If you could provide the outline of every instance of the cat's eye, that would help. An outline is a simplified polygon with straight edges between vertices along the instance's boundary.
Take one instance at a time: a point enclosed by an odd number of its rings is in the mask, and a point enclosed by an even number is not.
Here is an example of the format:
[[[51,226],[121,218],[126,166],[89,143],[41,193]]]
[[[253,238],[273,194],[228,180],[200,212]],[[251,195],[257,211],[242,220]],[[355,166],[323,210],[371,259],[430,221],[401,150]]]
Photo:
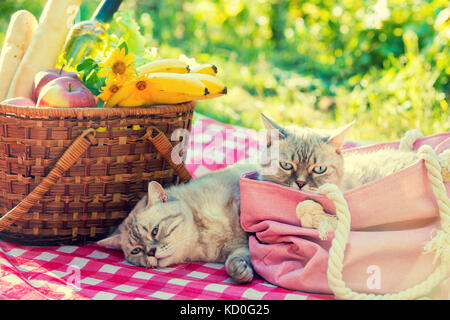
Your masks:
[[[287,170],[291,170],[293,169],[293,165],[290,163],[280,161],[279,164],[282,169]]]
[[[155,226],[157,227],[154,227],[151,233],[152,237],[155,238],[158,233],[159,229],[159,225]]]
[[[134,248],[131,252],[132,255],[134,255],[138,254],[143,250],[140,248]]]
[[[326,166],[317,166],[315,167],[314,167],[312,171],[317,174],[324,174],[322,173],[326,172],[327,168]]]

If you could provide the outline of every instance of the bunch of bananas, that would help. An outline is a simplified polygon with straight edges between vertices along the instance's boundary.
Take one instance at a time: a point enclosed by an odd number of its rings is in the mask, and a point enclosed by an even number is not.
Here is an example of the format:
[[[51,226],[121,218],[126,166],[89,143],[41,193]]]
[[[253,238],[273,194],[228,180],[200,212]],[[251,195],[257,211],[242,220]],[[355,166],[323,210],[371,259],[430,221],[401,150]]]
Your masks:
[[[136,76],[120,83],[111,83],[114,89],[108,87],[108,83],[104,90],[111,89],[111,93],[105,103],[104,107],[136,107],[148,105],[169,104],[173,104],[182,103],[194,100],[209,99],[227,94],[227,87],[216,77],[217,71],[216,65],[208,64],[201,65],[192,70],[189,67],[185,62],[175,59],[164,59],[153,61],[141,66],[136,69]]]

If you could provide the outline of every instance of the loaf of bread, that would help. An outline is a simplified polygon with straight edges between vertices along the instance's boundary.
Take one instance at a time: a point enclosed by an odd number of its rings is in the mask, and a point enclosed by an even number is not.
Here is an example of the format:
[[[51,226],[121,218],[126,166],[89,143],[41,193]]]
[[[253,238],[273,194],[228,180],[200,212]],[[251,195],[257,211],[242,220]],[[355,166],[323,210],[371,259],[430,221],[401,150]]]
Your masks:
[[[33,14],[26,10],[19,10],[12,15],[10,21],[5,37],[0,56],[0,102],[6,99],[11,82],[22,60],[29,45],[33,35],[38,25],[38,21]]]
[[[39,71],[54,68],[63,49],[67,35],[73,23],[74,18],[81,3],[81,0],[48,0],[39,19],[39,24],[34,34],[23,58],[17,70],[9,89],[7,97],[10,98],[20,96],[30,98],[32,97],[32,85],[35,74]]]

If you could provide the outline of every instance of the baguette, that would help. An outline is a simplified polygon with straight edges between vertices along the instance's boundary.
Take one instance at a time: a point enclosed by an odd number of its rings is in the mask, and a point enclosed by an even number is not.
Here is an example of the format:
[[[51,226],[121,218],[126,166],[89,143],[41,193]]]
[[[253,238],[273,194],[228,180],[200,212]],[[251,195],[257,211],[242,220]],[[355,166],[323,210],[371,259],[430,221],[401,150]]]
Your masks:
[[[30,43],[32,37],[38,25],[38,22],[34,15],[28,11],[24,10],[19,10],[12,15],[6,34],[0,56],[0,101],[5,100],[12,80],[21,61]]]
[[[7,97],[9,98],[21,96],[31,98],[32,96],[32,85],[35,74],[39,71],[54,68],[63,49],[67,35],[72,25],[76,13],[81,3],[81,0],[48,0],[39,19],[39,24],[34,34],[10,86]]]

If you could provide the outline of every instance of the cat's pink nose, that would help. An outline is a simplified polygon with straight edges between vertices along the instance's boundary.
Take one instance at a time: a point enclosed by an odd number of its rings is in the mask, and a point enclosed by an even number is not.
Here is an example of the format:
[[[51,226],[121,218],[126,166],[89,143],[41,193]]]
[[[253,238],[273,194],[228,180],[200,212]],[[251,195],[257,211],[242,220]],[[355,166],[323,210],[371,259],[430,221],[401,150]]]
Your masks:
[[[297,186],[298,184],[299,189],[302,189],[303,186],[307,184],[306,183],[305,181],[296,181]]]
[[[150,256],[155,256],[156,252],[156,248],[152,248],[148,251],[147,255]]]

